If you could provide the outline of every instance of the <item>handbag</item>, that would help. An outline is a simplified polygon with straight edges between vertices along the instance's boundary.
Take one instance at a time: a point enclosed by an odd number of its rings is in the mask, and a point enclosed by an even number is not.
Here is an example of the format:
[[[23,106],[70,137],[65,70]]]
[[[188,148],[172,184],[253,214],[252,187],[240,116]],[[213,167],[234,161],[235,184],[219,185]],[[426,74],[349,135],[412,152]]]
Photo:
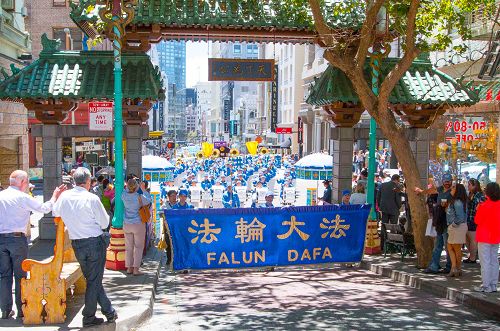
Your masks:
[[[427,225],[425,235],[426,236],[432,237],[436,237],[437,235],[437,233],[435,227],[433,225],[433,220],[431,217],[429,220],[428,218]]]
[[[140,194],[138,198],[140,206],[139,211],[139,215],[141,219],[142,223],[148,223],[151,219],[151,212],[148,206],[143,206],[142,203],[142,199]]]

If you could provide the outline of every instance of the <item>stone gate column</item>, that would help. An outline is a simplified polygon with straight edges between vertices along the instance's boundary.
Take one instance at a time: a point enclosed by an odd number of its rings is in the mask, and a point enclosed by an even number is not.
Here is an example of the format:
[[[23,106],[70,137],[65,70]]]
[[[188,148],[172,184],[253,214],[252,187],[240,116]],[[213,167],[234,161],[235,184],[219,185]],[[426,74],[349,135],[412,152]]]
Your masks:
[[[428,173],[428,168],[430,156],[430,141],[435,139],[436,131],[431,129],[421,128],[412,128],[407,130],[407,134],[410,144],[411,149],[415,157],[420,175],[420,179],[422,187],[426,187],[427,183]]]
[[[127,165],[126,173],[127,175],[132,173],[142,179],[142,149],[143,127],[140,125],[125,125],[126,151],[126,167]]]
[[[42,134],[43,162],[43,195],[44,201],[50,200],[54,189],[62,183],[62,139],[59,135],[58,131],[59,125],[45,124],[41,126]],[[56,231],[54,223],[54,218],[50,212],[40,219],[39,224],[39,235],[40,239],[55,239]]]
[[[333,171],[332,194],[332,203],[340,203],[342,196],[342,191],[346,189],[351,190],[352,182],[352,160],[354,137],[354,128],[334,127],[331,131],[332,135],[333,155]]]

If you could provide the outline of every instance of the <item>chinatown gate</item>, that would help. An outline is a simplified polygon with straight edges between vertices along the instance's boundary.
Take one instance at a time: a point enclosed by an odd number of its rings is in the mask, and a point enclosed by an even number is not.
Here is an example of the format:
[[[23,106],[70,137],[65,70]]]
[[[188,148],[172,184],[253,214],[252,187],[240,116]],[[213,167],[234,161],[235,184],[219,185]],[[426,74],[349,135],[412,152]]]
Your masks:
[[[105,81],[112,86],[111,72],[113,56],[115,78],[121,74],[120,61],[123,61],[123,103],[119,81],[115,79],[114,101],[115,105],[123,105],[124,122],[129,125],[128,114],[132,112],[136,121],[134,125],[145,123],[144,115],[161,93],[158,70],[148,69],[150,80],[141,75],[127,74],[127,57],[144,57],[151,44],[166,40],[197,41],[285,43],[299,44],[316,43],[318,35],[311,23],[313,18],[307,9],[285,6],[281,0],[250,1],[230,0],[179,1],[171,0],[130,1],[126,0],[80,0],[78,4],[72,4],[71,18],[90,39],[102,35],[114,42],[114,54],[109,53]],[[427,59],[418,59],[392,92],[389,106],[408,126],[408,136],[419,164],[422,180],[426,179],[429,144],[432,134],[427,129],[437,115],[443,114],[446,109],[444,103],[450,106],[469,105],[476,102],[474,95],[447,76],[436,71]],[[359,122],[363,110],[350,82],[340,70],[330,67],[317,81],[307,102],[322,108],[322,117],[336,126],[332,130],[334,166],[333,171],[334,198],[339,197],[341,190],[351,184],[351,175],[353,141],[367,137],[369,130],[352,128]],[[14,97],[24,102],[29,111],[39,114],[57,114],[57,120],[43,122],[47,129],[41,128],[38,132],[50,134],[53,139],[58,139],[60,130],[53,128],[74,106],[74,101],[54,102],[65,98],[54,98],[52,80],[48,80],[37,89],[44,92],[39,103],[31,101],[29,93]],[[40,67],[35,74],[28,76],[29,66],[6,80],[11,82],[11,90],[19,90],[18,86],[26,86],[31,89],[41,74],[50,76],[53,72],[50,66]],[[79,100],[112,99],[111,92],[105,98],[89,94],[88,88],[96,94],[99,90],[97,77],[102,77],[96,69],[81,82],[87,94]],[[381,67],[382,76],[395,65],[397,59],[385,59]],[[121,139],[116,139],[121,129],[119,118],[115,122],[115,140],[119,143],[116,150],[119,155],[121,151]],[[55,176],[49,186],[44,184],[44,196],[58,183]],[[113,227],[120,229],[122,222],[120,211],[113,221]],[[73,58],[85,58],[88,53],[98,54],[102,52],[73,52]],[[0,83],[0,98],[7,98],[5,81]],[[92,63],[92,56],[79,66],[76,70],[83,70]],[[74,88],[76,78],[64,80]],[[123,178],[117,177],[117,188],[123,184]],[[145,59],[140,65],[144,67],[152,66]],[[58,93],[70,96],[73,92],[65,90]],[[62,58],[72,52],[57,52]],[[135,132],[135,137],[143,137],[145,132]],[[333,18],[329,22],[340,21],[346,17]],[[117,173],[120,166],[117,154]],[[69,69],[62,66],[63,70],[66,74]],[[132,149],[127,142],[127,150]],[[139,89],[142,93],[134,94]],[[115,109],[118,114],[123,112]]]

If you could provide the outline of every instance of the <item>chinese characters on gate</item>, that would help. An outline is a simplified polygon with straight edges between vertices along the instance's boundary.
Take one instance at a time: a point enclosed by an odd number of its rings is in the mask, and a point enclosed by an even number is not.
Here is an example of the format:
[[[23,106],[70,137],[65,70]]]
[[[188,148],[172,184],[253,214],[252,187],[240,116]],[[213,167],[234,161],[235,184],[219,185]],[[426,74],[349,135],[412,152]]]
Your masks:
[[[278,234],[275,238],[264,238],[264,231],[266,224],[255,217],[250,221],[241,218],[234,223],[236,230],[236,235],[233,237],[242,245],[252,242],[258,242],[262,243],[265,240],[299,240],[306,241],[310,239],[310,235],[301,229],[306,223],[297,219],[295,216],[291,216],[290,220],[286,220],[281,223],[282,227],[282,233]],[[301,250],[295,249],[288,249],[287,254],[287,259],[289,262],[300,261],[316,261],[321,262],[326,259],[332,258],[332,254],[331,249],[327,246],[329,240],[334,240],[346,237],[350,226],[337,214],[335,218],[330,220],[325,217],[319,225],[323,242],[314,243],[321,247],[306,248]],[[266,262],[266,249],[237,252],[206,252],[206,262],[208,266],[214,263],[219,265],[230,264],[248,264],[262,262]],[[192,220],[187,230],[191,237],[191,244],[202,244],[209,245],[218,240],[218,236],[227,236],[227,233],[223,233],[222,228],[216,224],[215,220],[211,221],[206,217],[203,222],[199,222]]]

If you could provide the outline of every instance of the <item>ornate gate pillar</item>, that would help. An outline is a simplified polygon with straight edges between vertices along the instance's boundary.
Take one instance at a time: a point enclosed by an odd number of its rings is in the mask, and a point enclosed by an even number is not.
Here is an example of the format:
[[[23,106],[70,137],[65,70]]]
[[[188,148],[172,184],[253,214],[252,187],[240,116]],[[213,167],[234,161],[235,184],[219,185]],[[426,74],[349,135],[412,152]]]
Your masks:
[[[342,196],[342,191],[346,189],[351,189],[352,183],[352,161],[354,138],[354,128],[350,127],[336,127],[331,129],[333,150],[332,149],[333,157],[333,170],[332,193],[332,201],[335,203],[340,203]]]
[[[411,149],[415,157],[420,175],[420,178],[422,187],[427,187],[428,169],[430,155],[430,141],[436,139],[436,130],[429,129],[425,128],[411,128],[407,130],[407,134]]]
[[[134,174],[140,178],[142,178],[142,148],[143,130],[143,126],[139,125],[125,125],[126,149],[126,169],[127,174]]]
[[[44,201],[48,201],[52,196],[54,188],[60,185],[62,181],[62,139],[58,132],[59,124],[44,124],[41,131],[42,135],[43,161],[43,195]],[[54,220],[51,214],[46,214],[39,222],[39,235],[40,239],[55,239],[56,233],[56,229],[54,224]]]

